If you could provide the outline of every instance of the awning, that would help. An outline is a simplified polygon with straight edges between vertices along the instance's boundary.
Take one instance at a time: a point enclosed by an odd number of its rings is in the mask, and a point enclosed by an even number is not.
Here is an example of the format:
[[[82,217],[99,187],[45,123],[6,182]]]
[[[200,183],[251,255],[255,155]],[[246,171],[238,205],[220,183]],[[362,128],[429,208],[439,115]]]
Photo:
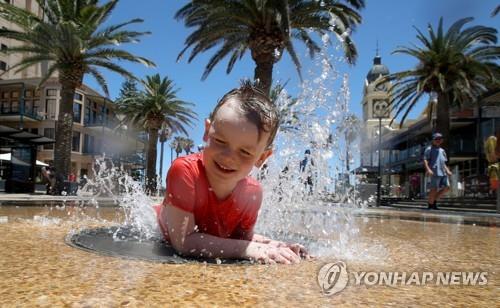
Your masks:
[[[34,143],[38,145],[49,144],[54,143],[54,140],[46,137],[38,137],[40,138],[32,139],[31,138],[30,142]]]
[[[9,161],[11,161],[11,153],[7,153],[3,154],[0,154],[0,160]],[[36,160],[36,165],[39,166],[49,166],[49,165],[45,163],[38,160]]]
[[[39,135],[2,125],[0,125],[0,145],[2,145],[2,141],[6,144],[14,142],[19,142],[30,145],[39,145],[55,143],[54,139],[49,138]]]

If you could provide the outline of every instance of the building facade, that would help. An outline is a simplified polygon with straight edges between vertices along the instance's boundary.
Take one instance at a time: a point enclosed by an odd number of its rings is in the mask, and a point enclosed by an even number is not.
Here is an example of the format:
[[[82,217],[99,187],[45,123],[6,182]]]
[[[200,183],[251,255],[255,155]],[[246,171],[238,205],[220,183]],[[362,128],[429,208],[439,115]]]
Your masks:
[[[0,53],[0,80],[19,79],[24,79],[28,78],[39,77],[47,71],[47,63],[42,63],[28,68],[19,72],[15,72],[15,69],[8,72],[8,69],[17,63],[22,59],[23,55],[17,54],[8,54]],[[9,3],[35,14],[40,17],[42,17],[42,12],[36,0],[0,0]],[[18,46],[20,43],[14,40],[5,38],[0,38],[0,46],[1,50],[5,50],[12,46]],[[20,30],[16,25],[0,18],[0,27],[15,30]]]
[[[76,90],[73,107],[72,171],[78,176],[91,174],[92,166],[96,157],[104,156],[126,165],[128,169],[138,170],[143,168],[143,157],[146,136],[121,125],[118,119],[113,102],[85,85]],[[0,80],[0,122],[4,125],[41,135],[51,139],[56,139],[55,123],[58,118],[61,86],[54,78],[50,79],[41,87],[37,89],[40,78]],[[46,163],[52,163],[54,144],[48,144],[38,148],[37,159]]]
[[[362,103],[363,109],[364,130],[362,134],[361,166],[355,170],[361,182],[375,184],[380,175],[382,186],[382,195],[407,198],[421,198],[426,196],[428,190],[423,161],[423,152],[431,143],[431,136],[435,129],[435,111],[436,101],[429,101],[427,107],[417,119],[406,120],[403,126],[395,122],[391,127],[389,124],[393,115],[386,111],[380,112],[380,109],[387,107],[391,97],[388,90],[390,85],[379,83],[382,77],[389,74],[389,70],[381,63],[381,59],[377,56],[374,60],[374,65],[370,70],[365,81],[364,94]],[[486,173],[487,164],[484,155],[483,144],[486,138],[500,131],[500,91],[496,90],[486,94],[478,102],[471,102],[467,107],[459,108],[452,108],[450,114],[450,136],[448,154],[448,164],[453,173],[450,179],[451,189],[449,196],[456,197],[467,195],[472,195],[476,197],[488,197],[490,193]],[[380,151],[380,161],[378,156]]]
[[[144,151],[147,135],[133,130],[129,127],[122,125],[118,119],[113,102],[86,85],[82,86],[76,90],[73,106],[73,138],[71,160],[71,171],[78,177],[85,175],[91,175],[95,158],[104,156],[112,159],[132,172],[142,174],[144,169]],[[55,123],[58,118],[61,88],[56,74],[40,86],[41,77],[47,72],[47,63],[41,63],[19,72],[7,70],[22,59],[22,55],[16,54],[0,54],[0,124],[9,127],[54,139],[57,133],[55,129]],[[53,162],[53,144],[45,144],[37,147],[36,159],[49,164]],[[42,13],[35,0],[8,0],[7,2],[36,14],[40,17]],[[11,39],[0,38],[1,49],[6,49],[19,43]],[[16,26],[0,18],[0,26],[16,30]],[[8,149],[0,149],[0,154],[5,153]]]

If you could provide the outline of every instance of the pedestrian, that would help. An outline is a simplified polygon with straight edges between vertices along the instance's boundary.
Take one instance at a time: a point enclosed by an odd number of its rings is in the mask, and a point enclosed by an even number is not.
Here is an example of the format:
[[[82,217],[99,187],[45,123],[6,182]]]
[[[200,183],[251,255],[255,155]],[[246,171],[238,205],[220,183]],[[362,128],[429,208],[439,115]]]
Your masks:
[[[442,133],[434,133],[432,136],[432,144],[428,147],[426,149],[424,153],[424,165],[426,172],[430,179],[429,186],[430,190],[428,198],[428,209],[437,209],[437,202],[445,193],[449,191],[450,185],[449,176],[453,175],[446,164],[447,160],[446,152],[441,146],[443,139]]]
[[[305,174],[305,177],[304,182],[305,188],[309,195],[313,195],[313,185],[312,170],[312,166],[314,166],[314,162],[311,156],[311,150],[307,149],[304,154],[304,158],[300,163],[300,171]]]
[[[41,172],[45,182],[46,182],[46,193],[49,194],[54,194],[55,186],[55,175],[54,168],[50,165],[46,167],[42,167]]]

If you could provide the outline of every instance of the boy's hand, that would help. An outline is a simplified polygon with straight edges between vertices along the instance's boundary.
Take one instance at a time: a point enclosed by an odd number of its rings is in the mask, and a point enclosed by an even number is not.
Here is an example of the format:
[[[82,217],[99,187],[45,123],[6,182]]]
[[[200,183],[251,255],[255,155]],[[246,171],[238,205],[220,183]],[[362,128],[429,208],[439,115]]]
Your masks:
[[[267,244],[274,247],[286,247],[288,248],[298,256],[307,260],[313,259],[314,257],[310,255],[304,246],[300,244],[296,243],[292,244],[293,243],[287,243],[279,241],[271,240],[270,240],[265,243]]]
[[[278,247],[268,244],[254,243],[250,243],[247,249],[247,257],[253,260],[264,263],[269,264],[281,263],[284,264],[295,264],[300,262],[300,257],[293,251],[288,247],[282,246]]]
[[[309,254],[305,247],[297,243],[293,244],[286,244],[288,248],[289,248],[298,256],[307,260],[308,260],[315,258]]]
[[[312,257],[307,251],[305,247],[302,245],[297,243],[291,244],[293,243],[286,243],[284,242],[271,240],[269,244],[270,245],[276,247],[286,247],[290,249],[292,251],[298,256],[305,259],[311,259]]]

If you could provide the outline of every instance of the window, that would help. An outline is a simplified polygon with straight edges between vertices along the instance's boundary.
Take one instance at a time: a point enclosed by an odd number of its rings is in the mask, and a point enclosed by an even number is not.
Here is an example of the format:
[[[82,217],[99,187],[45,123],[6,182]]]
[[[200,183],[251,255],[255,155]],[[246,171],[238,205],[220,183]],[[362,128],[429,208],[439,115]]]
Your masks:
[[[90,119],[91,111],[89,104],[86,104],[85,109],[84,118],[84,122],[85,124],[89,124],[90,123]]]
[[[6,71],[7,69],[7,63],[3,61],[0,61],[0,70]]]
[[[1,104],[1,113],[6,113],[4,114],[10,113],[10,102],[6,101],[3,101]]]
[[[2,95],[3,100],[4,99],[8,99],[9,97],[9,92],[3,92]]]
[[[89,135],[85,134],[84,137],[83,152],[87,154],[91,154],[95,152],[94,143],[94,136]]]
[[[48,138],[53,139],[55,138],[55,129],[53,128],[45,128],[44,131],[44,136]],[[54,148],[54,144],[45,144],[44,146],[43,144],[43,149],[50,150]]]
[[[11,97],[14,98],[18,98],[19,96],[19,92],[17,91],[12,91],[11,93]]]
[[[46,92],[46,96],[56,96],[57,94],[57,90],[55,89],[47,89]]]
[[[17,101],[11,101],[11,112],[14,113],[18,113],[19,111],[19,102]]]
[[[83,95],[78,93],[75,93],[74,99],[80,101],[84,100],[83,99]]]
[[[31,100],[25,100],[24,109],[24,113],[27,114],[33,114],[33,101]]]
[[[82,105],[78,103],[73,103],[73,122],[80,123],[81,123],[81,117]]]
[[[35,115],[39,115],[40,110],[41,108],[40,104],[40,100],[34,100],[33,103],[33,112]]]
[[[27,98],[31,98],[33,95],[33,91],[29,90],[25,90],[25,97]]]
[[[55,99],[47,99],[45,103],[45,110],[47,118],[48,119],[55,119],[56,101]]]
[[[72,143],[72,151],[77,152],[81,151],[80,150],[80,132],[74,131],[73,130]]]

